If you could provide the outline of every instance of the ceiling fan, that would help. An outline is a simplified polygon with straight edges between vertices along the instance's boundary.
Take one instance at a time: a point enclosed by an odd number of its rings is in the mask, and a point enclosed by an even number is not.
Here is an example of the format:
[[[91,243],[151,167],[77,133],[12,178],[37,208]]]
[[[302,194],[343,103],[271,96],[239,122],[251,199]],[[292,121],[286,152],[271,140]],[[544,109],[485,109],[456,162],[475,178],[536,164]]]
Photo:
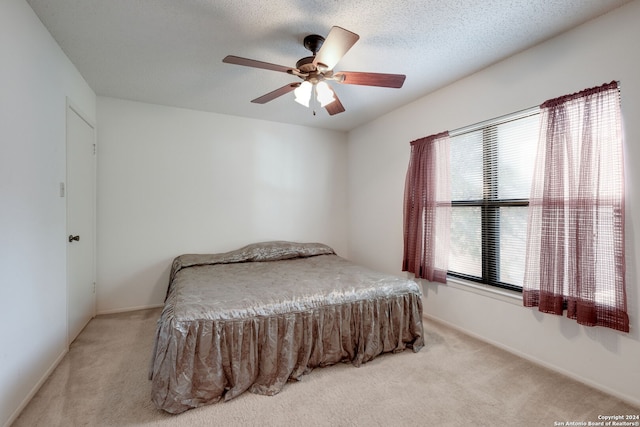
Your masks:
[[[326,82],[330,81],[345,84],[372,86],[394,88],[402,88],[406,75],[377,73],[342,71],[334,72],[333,69],[338,62],[359,39],[359,35],[334,25],[326,38],[316,34],[306,36],[303,41],[304,47],[312,52],[312,56],[305,57],[297,61],[295,68],[229,55],[222,60],[226,63],[283,72],[299,77],[303,81],[288,84],[264,95],[252,100],[253,103],[264,104],[293,91],[296,97],[296,101],[308,107],[314,87],[316,94],[316,99],[320,104],[331,116],[345,111],[344,107],[334,92]]]

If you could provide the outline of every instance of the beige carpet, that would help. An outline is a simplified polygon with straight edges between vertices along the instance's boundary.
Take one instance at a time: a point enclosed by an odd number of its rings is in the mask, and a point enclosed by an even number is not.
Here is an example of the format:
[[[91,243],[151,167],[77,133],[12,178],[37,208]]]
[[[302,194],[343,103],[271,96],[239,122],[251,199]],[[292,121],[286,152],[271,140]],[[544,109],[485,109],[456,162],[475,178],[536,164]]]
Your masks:
[[[601,414],[639,414],[640,409],[573,381],[437,323],[425,320],[426,346],[418,353],[407,351],[399,354],[382,356],[358,368],[343,364],[314,370],[301,381],[289,383],[279,395],[263,396],[247,393],[229,402],[218,403],[173,416],[155,409],[150,400],[150,383],[147,379],[156,321],[160,313],[159,309],[99,316],[92,320],[71,347],[69,352],[13,425],[17,426],[372,426],[554,426],[556,422],[595,422]]]

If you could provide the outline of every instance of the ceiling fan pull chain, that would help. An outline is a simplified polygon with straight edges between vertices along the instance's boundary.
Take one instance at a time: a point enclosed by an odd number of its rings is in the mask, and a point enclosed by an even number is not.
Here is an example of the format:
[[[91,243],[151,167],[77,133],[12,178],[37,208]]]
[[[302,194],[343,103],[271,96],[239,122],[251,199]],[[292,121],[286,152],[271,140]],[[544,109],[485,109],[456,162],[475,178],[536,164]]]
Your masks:
[[[312,108],[313,116],[316,116],[316,107],[318,104],[318,103],[315,91],[315,86],[314,89],[312,92],[312,97],[311,95],[313,106]]]

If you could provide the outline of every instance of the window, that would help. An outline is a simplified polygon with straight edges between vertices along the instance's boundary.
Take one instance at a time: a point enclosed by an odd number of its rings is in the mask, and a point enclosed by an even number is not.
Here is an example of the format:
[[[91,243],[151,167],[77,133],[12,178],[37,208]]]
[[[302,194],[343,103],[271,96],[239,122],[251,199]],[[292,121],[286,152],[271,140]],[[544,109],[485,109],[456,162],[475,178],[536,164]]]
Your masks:
[[[563,314],[583,325],[604,326],[629,333],[625,283],[623,134],[621,117],[619,82],[613,82],[547,101],[537,108],[451,132],[447,131],[412,141],[410,161],[405,184],[403,270],[430,281],[446,283],[448,277],[456,277],[522,292],[523,305],[546,313]]]
[[[451,234],[448,275],[508,289],[521,291],[524,277],[528,210],[530,192],[539,134],[539,109],[535,108],[450,133],[451,217]]]

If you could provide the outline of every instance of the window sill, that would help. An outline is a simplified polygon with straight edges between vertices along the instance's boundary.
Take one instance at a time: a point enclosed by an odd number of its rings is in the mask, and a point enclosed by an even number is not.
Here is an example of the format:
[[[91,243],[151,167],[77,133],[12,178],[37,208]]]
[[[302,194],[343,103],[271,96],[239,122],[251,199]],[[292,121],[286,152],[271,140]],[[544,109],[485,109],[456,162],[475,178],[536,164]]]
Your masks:
[[[522,305],[522,294],[518,292],[477,283],[454,277],[447,277],[447,285],[454,289],[458,289],[499,300],[516,305]]]

